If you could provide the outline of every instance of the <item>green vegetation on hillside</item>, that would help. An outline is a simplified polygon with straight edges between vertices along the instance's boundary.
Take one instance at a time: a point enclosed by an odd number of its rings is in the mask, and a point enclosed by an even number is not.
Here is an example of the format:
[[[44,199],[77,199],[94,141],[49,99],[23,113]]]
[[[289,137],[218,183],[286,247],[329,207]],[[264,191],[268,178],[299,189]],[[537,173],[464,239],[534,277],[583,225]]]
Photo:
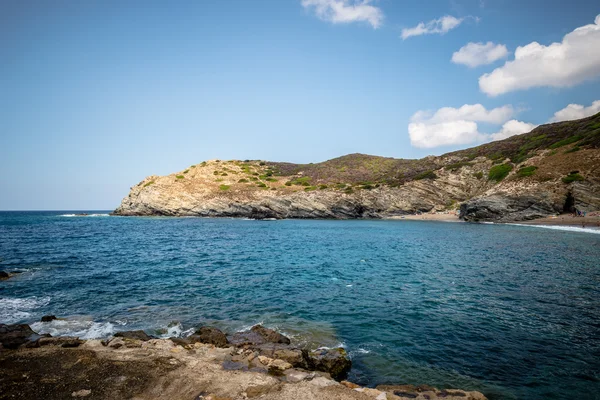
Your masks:
[[[562,182],[567,183],[567,184],[570,183],[577,181],[582,181],[586,179],[578,173],[580,172],[578,171],[571,171],[567,176],[562,178]]]
[[[512,164],[510,164],[506,163],[506,164],[497,165],[492,167],[489,172],[488,174],[488,178],[489,180],[499,182],[503,180],[510,172],[513,168]]]
[[[520,177],[527,177],[533,175],[538,168],[537,166],[528,166],[526,167],[520,168],[517,172],[517,176]]]

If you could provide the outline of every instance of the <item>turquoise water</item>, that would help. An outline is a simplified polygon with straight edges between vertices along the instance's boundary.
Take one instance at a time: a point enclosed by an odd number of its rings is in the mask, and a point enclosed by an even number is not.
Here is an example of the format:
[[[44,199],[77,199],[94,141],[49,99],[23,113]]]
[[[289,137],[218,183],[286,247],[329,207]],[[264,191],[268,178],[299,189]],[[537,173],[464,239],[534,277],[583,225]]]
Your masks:
[[[344,345],[354,361],[350,379],[362,384],[409,383],[479,390],[492,399],[600,399],[600,233],[572,232],[520,226],[462,224],[416,221],[259,221],[224,219],[111,217],[101,215],[84,217],[62,216],[66,212],[6,213],[0,213],[0,270],[23,272],[0,284],[0,323],[33,323],[34,329],[55,334],[76,334],[87,338],[107,336],[118,330],[140,329],[163,336],[187,334],[192,327],[210,323],[232,332],[259,322],[287,333],[297,342]],[[34,324],[44,314],[55,314],[68,320]]]

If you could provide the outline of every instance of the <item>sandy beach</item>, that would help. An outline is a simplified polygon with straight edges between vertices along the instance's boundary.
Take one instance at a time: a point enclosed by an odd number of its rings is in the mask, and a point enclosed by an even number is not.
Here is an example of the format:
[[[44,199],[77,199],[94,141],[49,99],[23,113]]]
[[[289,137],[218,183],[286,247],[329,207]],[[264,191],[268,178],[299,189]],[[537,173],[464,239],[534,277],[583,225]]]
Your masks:
[[[526,221],[519,222],[520,224],[537,225],[571,226],[585,228],[600,227],[600,212],[594,212],[582,217],[576,217],[571,214],[563,214],[556,216],[549,217]]]
[[[407,220],[417,220],[434,221],[457,222],[462,222],[458,217],[459,213],[452,211],[453,212],[429,213],[425,213],[417,215],[413,214],[401,216],[393,217],[389,219],[396,220],[402,219]]]

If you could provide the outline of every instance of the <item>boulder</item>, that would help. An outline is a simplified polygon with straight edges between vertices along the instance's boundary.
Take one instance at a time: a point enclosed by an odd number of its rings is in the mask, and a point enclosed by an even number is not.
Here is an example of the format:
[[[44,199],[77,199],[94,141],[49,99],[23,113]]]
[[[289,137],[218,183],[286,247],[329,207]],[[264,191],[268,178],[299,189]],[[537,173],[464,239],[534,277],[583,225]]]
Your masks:
[[[214,327],[210,327],[206,326],[200,328],[192,335],[187,339],[193,343],[198,342],[202,343],[211,344],[217,347],[225,348],[229,346],[229,342],[225,334],[220,330]]]
[[[133,331],[126,331],[118,332],[113,336],[128,339],[134,339],[138,340],[147,341],[153,339],[154,339],[154,337],[147,335],[144,331],[140,330],[137,330]]]
[[[266,328],[261,325],[256,325],[251,328],[251,332],[257,333],[259,335],[263,338],[265,342],[272,343],[276,343],[289,344],[291,343],[290,339],[283,335],[273,330]]]
[[[280,359],[285,361],[297,368],[307,368],[307,362],[301,349],[293,347],[290,345],[275,343],[267,343],[252,347],[261,355],[276,359]]]
[[[32,330],[29,325],[25,324],[11,325],[0,324],[0,342],[5,349],[15,349],[24,344],[35,342],[42,337]]]
[[[228,338],[229,342],[230,343],[236,346],[243,347],[252,347],[261,345],[267,343],[286,344],[286,345],[291,343],[290,339],[283,335],[273,330],[266,328],[261,325],[256,325],[248,331],[238,332]]]
[[[4,280],[9,278],[10,276],[7,272],[3,271],[0,271],[0,280]]]
[[[47,316],[42,316],[41,321],[42,322],[50,322],[57,319],[58,318],[54,315],[45,315]]]
[[[309,368],[315,370],[329,373],[334,379],[339,380],[344,379],[351,368],[352,363],[348,357],[346,351],[342,348],[335,348],[331,349],[325,348],[314,350],[307,353],[307,360]]]

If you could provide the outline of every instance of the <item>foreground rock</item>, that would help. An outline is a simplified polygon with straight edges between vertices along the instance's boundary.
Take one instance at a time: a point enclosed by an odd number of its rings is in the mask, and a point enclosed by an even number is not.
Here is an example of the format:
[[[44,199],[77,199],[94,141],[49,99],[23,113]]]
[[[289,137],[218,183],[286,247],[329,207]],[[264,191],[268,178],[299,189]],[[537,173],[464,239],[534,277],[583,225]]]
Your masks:
[[[0,350],[0,398],[23,399],[43,399],[47,400],[77,398],[106,400],[119,399],[153,400],[158,399],[181,400],[230,400],[259,398],[266,400],[283,400],[298,399],[331,400],[406,399],[485,400],[481,393],[418,387],[401,386],[366,388],[347,382],[339,383],[333,380],[325,373],[294,368],[285,360],[256,355],[253,349],[232,347],[222,348],[198,342],[179,345],[169,340],[157,339],[143,340],[131,337],[116,337],[107,341],[88,340],[73,348],[62,346],[74,338],[40,338],[46,342],[38,348],[27,347],[27,338],[35,334],[27,325],[1,325],[0,339],[4,344],[22,342],[18,350]],[[327,351],[312,355],[321,360],[328,360]],[[230,369],[231,364],[246,365],[246,368]],[[283,343],[271,343],[272,346],[288,346]],[[10,342],[15,338],[22,338],[15,342]]]
[[[351,362],[347,356],[346,351],[342,348],[336,348],[332,349],[318,349],[308,353],[308,364],[311,369],[330,373],[333,378],[337,380],[344,379],[351,368]]]
[[[229,343],[227,338],[225,334],[217,328],[211,327],[200,327],[189,339],[193,342],[197,342],[215,345],[215,346],[220,347],[228,347]]]
[[[16,349],[22,345],[37,341],[41,336],[34,332],[27,324],[11,325],[0,324],[0,343],[4,349]]]

